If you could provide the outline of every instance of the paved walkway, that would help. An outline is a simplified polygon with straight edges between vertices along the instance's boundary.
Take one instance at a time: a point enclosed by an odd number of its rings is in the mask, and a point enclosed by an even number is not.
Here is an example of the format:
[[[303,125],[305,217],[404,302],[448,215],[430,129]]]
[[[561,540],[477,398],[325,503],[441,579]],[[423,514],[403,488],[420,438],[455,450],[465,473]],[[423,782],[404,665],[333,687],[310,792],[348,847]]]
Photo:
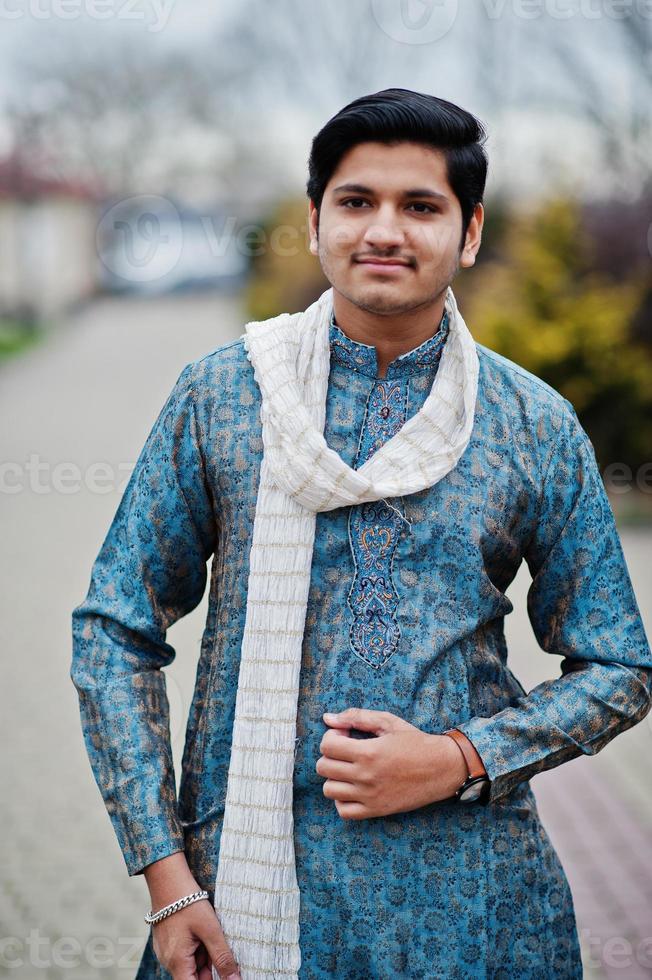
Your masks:
[[[582,943],[586,977],[631,980],[652,977],[652,714],[638,725],[620,735],[593,757],[582,757],[534,777],[531,783],[545,827],[559,854],[571,884]],[[525,609],[525,598],[531,577],[523,567],[509,593],[515,609],[505,623],[513,669],[528,690],[548,676],[554,676],[558,660],[540,651],[530,630]],[[646,571],[652,546],[652,531],[621,531],[623,545],[648,634],[652,637],[652,601]]]
[[[3,555],[0,584],[4,604],[2,681],[0,685],[1,784],[0,822],[0,975],[29,980],[40,978],[127,980],[133,978],[148,931],[142,917],[149,907],[145,879],[129,877],[89,766],[81,736],[77,695],[68,676],[71,652],[70,613],[86,594],[90,569],[119,501],[123,484],[169,391],[187,362],[243,332],[238,302],[224,297],[177,297],[157,301],[107,300],[95,304],[43,346],[0,368],[0,406],[2,458],[19,464],[11,478],[23,491],[0,497],[0,537]],[[184,724],[206,601],[168,634],[181,652],[179,668],[169,682],[176,758],[180,760]],[[115,478],[107,493],[91,492],[92,464],[112,466]],[[72,467],[66,484],[62,463]]]
[[[1,496],[0,532],[3,548],[0,588],[5,602],[0,718],[3,751],[0,772],[0,975],[27,980],[38,978],[131,980],[148,931],[142,917],[149,905],[143,877],[129,878],[90,769],[81,738],[76,693],[69,679],[71,610],[85,595],[91,565],[118,504],[123,483],[162,404],[185,363],[242,332],[243,321],[236,299],[204,296],[144,301],[123,299],[98,302],[41,348],[0,369],[1,458],[15,462],[12,478],[21,491]],[[544,821],[572,883],[589,979],[652,977],[652,718],[644,722],[615,740],[594,758],[576,760],[532,780]],[[207,599],[168,633],[179,655],[167,672],[174,757],[179,768]],[[538,650],[523,607],[529,578],[523,569],[509,593],[516,607],[507,624],[513,668],[527,688],[557,673],[558,660]],[[643,580],[652,532],[623,533],[623,542],[648,628],[652,633],[652,608]],[[100,462],[113,467],[116,478],[106,493],[93,489],[91,465]]]

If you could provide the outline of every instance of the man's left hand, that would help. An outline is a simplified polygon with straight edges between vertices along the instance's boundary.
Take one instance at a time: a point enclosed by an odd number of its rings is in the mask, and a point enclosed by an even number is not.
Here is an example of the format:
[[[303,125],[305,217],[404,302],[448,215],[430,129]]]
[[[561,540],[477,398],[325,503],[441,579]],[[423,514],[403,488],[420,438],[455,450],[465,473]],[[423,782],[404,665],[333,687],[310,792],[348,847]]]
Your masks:
[[[459,748],[449,736],[426,733],[392,713],[362,708],[351,708],[336,714],[324,713],[324,721],[329,726],[320,743],[321,755],[316,764],[316,773],[327,778],[323,788],[324,795],[334,800],[339,814],[346,819],[362,819],[408,811],[451,797],[467,778],[467,766]],[[379,737],[362,739],[349,736],[351,728],[372,732]]]

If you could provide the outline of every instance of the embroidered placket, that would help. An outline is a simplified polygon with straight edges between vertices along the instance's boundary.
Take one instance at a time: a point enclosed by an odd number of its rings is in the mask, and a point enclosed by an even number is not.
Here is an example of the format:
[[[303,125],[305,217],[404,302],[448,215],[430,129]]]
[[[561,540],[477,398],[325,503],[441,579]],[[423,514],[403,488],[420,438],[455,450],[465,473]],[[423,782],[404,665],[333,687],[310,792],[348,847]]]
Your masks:
[[[399,500],[365,502],[350,508],[348,522],[348,534],[355,571],[347,599],[352,618],[349,631],[350,646],[354,654],[376,669],[382,668],[399,647],[401,635],[397,614],[400,598],[392,574],[393,562],[400,535],[407,522]],[[408,418],[409,388],[410,377],[413,372],[435,365],[439,359],[449,323],[445,314],[439,331],[417,348],[390,363],[385,379],[376,378],[367,399],[354,468],[359,468],[387,441],[399,431]],[[376,348],[350,339],[331,317],[331,352],[336,360],[356,372],[376,376]]]

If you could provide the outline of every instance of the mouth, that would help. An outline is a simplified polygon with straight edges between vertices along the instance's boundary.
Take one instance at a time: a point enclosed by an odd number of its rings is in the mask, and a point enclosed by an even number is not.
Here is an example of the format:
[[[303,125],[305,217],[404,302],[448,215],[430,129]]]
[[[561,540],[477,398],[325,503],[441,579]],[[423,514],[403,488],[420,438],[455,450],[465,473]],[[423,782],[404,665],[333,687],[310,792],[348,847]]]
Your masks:
[[[405,270],[409,268],[408,263],[400,260],[362,259],[364,260],[356,260],[356,264],[363,266],[372,271],[386,273],[395,273],[401,270]]]

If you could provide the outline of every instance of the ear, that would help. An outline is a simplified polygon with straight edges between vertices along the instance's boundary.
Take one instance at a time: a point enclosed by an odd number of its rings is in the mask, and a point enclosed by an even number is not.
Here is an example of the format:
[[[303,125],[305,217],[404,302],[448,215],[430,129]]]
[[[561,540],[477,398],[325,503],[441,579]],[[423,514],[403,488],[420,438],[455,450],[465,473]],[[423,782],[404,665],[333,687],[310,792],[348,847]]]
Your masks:
[[[318,256],[318,233],[319,213],[311,198],[309,201],[309,208],[308,225],[310,237],[310,243],[309,247],[311,254]]]
[[[482,231],[484,220],[484,209],[482,204],[475,204],[474,212],[466,232],[465,240],[460,257],[460,266],[464,268],[472,267],[475,263],[476,256],[481,244]]]

